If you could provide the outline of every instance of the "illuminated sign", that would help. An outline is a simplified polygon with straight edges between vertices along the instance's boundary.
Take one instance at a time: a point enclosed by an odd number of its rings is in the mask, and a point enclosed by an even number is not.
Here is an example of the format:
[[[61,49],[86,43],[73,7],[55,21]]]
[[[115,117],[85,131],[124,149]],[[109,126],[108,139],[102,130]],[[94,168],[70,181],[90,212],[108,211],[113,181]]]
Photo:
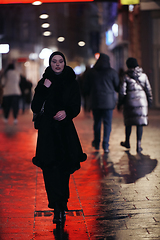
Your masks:
[[[124,5],[129,5],[140,4],[140,0],[120,0],[121,4]]]
[[[45,3],[52,3],[57,2],[55,3],[68,2],[91,2],[95,0],[43,0],[40,2]],[[0,4],[11,4],[26,3],[32,3],[35,1],[33,0],[0,0]]]

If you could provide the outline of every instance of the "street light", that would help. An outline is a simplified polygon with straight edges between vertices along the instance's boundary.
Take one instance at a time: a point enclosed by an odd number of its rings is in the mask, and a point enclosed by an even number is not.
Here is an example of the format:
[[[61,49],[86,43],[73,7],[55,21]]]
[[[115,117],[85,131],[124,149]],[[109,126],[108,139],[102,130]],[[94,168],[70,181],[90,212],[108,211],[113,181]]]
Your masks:
[[[58,39],[56,39],[60,42],[62,42],[66,39],[63,37],[58,37]]]
[[[84,41],[80,41],[79,40],[78,45],[81,47],[85,46],[85,42]]]
[[[51,25],[48,23],[44,23],[40,26],[43,28],[47,28]]]
[[[42,19],[46,19],[50,16],[47,14],[42,14],[38,17]]]
[[[42,2],[40,1],[35,1],[31,4],[37,6],[42,4]]]
[[[50,36],[51,34],[51,32],[50,31],[46,31],[42,34],[45,36]]]

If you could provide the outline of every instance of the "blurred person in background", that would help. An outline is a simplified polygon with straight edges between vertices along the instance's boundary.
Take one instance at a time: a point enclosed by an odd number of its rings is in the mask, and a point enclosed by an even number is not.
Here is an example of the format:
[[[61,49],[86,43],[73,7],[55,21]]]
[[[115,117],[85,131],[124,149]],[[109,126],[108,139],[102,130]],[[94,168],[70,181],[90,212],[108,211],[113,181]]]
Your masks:
[[[3,73],[3,69],[1,69],[0,72],[0,107],[2,105],[3,97],[3,90],[2,81]]]
[[[143,131],[143,126],[149,125],[148,124],[148,106],[151,106],[152,102],[152,92],[150,84],[147,76],[139,66],[137,60],[134,58],[128,58],[126,62],[126,63],[128,69],[124,76],[122,84],[121,84],[119,93],[118,110],[120,110],[122,105],[123,105],[123,110],[125,129],[125,141],[120,143],[120,145],[128,149],[130,148],[130,137],[132,129],[133,124],[134,125],[136,126],[137,144],[136,150],[139,154],[142,150],[141,146],[141,142]]]
[[[13,112],[14,124],[17,124],[18,120],[17,120],[19,109],[19,101],[21,94],[20,85],[19,87],[20,80],[20,76],[19,72],[15,69],[15,67],[13,63],[10,63],[4,73],[2,80],[3,92],[3,97],[2,106],[4,117],[4,122],[7,123],[8,121],[9,116],[11,109]]]
[[[26,105],[29,105],[31,103],[32,93],[32,82],[26,79],[26,77],[21,74],[20,77],[20,82],[19,86],[20,84],[21,93],[21,97],[22,109],[22,113],[25,113]]]
[[[44,111],[38,129],[38,135],[36,151],[36,156],[31,160],[34,164],[42,169],[49,204],[48,207],[54,209],[54,214],[53,223],[62,224],[65,222],[65,213],[68,209],[67,204],[69,197],[69,183],[70,175],[80,168],[80,162],[85,161],[86,159],[86,154],[82,152],[81,145],[75,128],[72,119],[76,117],[80,113],[81,99],[78,82],[76,80],[76,76],[72,68],[66,65],[65,57],[61,52],[57,51],[52,53],[49,59],[49,65],[46,69],[41,80],[37,84],[31,105],[33,113],[39,113],[43,105]]]
[[[86,94],[85,89],[85,84],[87,77],[87,75],[90,71],[90,67],[91,66],[87,65],[85,70],[82,74],[82,75],[79,76],[78,80],[80,88],[81,95],[83,100],[83,107],[85,115],[89,117],[90,115],[90,101],[89,103],[90,99],[89,96]]]
[[[120,82],[120,86],[123,81],[124,76],[125,72],[123,68],[119,68],[118,74],[119,76]]]
[[[94,133],[94,138],[92,142],[92,146],[97,150],[99,150],[101,138],[101,126],[103,120],[103,138],[102,147],[104,151],[104,153],[109,153],[109,142],[111,130],[113,109],[115,108],[116,104],[116,98],[117,100],[116,94],[119,90],[119,79],[118,74],[110,65],[110,61],[109,56],[101,52],[100,56],[95,64],[91,70],[87,74],[87,78],[85,82],[85,91],[90,97],[90,107],[92,110],[94,122],[94,127],[93,125]]]

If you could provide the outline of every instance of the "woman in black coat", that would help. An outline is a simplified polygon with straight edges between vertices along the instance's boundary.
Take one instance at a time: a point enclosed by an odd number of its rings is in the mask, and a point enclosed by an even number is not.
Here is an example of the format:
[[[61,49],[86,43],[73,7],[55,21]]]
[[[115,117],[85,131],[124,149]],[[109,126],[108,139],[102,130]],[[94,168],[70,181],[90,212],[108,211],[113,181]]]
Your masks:
[[[120,109],[120,107],[123,103],[123,111],[125,127],[125,141],[120,143],[122,147],[130,148],[130,137],[133,124],[137,127],[137,149],[136,147],[137,152],[141,152],[142,150],[141,146],[141,142],[143,130],[143,126],[149,125],[148,124],[148,105],[150,106],[152,103],[152,92],[150,84],[147,76],[138,65],[137,60],[134,58],[128,58],[126,62],[128,69],[124,76],[124,80],[120,87],[119,98],[118,109]]]
[[[49,67],[47,67],[43,75],[43,78],[38,82],[32,102],[31,107],[34,114],[38,114],[41,110],[43,106],[44,112],[41,118],[38,129],[38,136],[37,141],[36,154],[32,161],[34,164],[42,169],[49,204],[48,207],[54,209],[54,216],[53,223],[63,222],[65,219],[65,213],[68,209],[67,204],[69,197],[69,181],[70,175],[80,168],[80,162],[86,160],[86,154],[82,152],[81,145],[75,128],[72,119],[80,113],[81,100],[79,88],[75,74],[71,67],[66,66],[66,61],[64,55],[59,51],[52,53],[49,59]]]

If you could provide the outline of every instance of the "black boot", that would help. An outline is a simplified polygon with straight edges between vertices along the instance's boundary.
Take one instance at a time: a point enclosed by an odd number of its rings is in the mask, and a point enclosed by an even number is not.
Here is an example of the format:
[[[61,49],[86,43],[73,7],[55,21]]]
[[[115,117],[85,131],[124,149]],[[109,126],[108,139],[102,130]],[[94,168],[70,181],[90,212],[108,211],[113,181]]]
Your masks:
[[[143,150],[141,147],[141,141],[139,139],[137,142],[137,150],[136,148],[138,154],[139,153]]]
[[[130,148],[130,144],[129,143],[125,141],[126,142],[121,142],[120,145],[127,148],[128,150]]]
[[[60,223],[60,224],[65,222],[66,216],[66,215],[64,210],[57,210],[59,211],[55,210],[54,213],[53,223],[57,223],[56,224]]]
[[[60,215],[60,211],[55,209],[54,212],[53,224],[54,223],[58,223],[59,221]]]

